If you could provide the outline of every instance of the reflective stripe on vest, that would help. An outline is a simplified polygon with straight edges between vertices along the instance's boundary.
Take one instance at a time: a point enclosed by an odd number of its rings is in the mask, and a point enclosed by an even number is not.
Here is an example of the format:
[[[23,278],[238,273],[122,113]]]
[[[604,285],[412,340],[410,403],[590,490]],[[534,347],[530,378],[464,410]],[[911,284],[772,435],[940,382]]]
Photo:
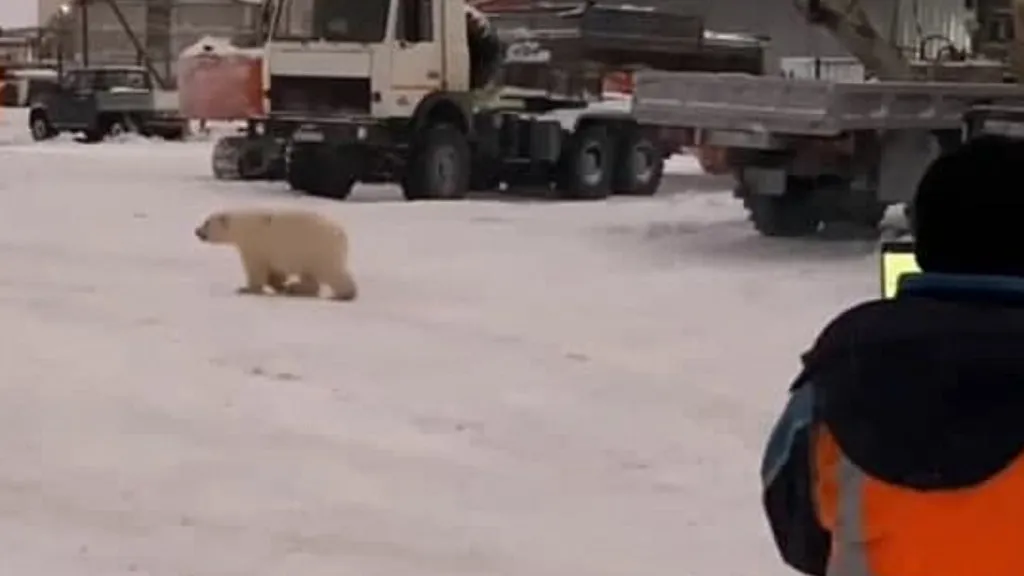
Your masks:
[[[845,457],[840,457],[837,468],[838,500],[836,514],[836,524],[833,536],[831,557],[827,576],[872,576],[869,566],[864,534],[864,502],[865,474]]]

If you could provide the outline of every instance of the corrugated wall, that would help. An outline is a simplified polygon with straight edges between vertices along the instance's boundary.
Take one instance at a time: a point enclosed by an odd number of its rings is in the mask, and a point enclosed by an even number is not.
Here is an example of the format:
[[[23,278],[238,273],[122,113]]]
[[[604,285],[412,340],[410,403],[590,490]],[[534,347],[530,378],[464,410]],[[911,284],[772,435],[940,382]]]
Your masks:
[[[702,0],[710,28],[725,31],[739,31],[763,34],[771,36],[772,44],[768,52],[770,69],[776,69],[778,58],[786,56],[848,56],[845,50],[825,31],[807,25],[794,6],[793,0]],[[967,34],[964,24],[963,0],[862,0],[866,10],[882,34],[896,39],[897,44],[913,52],[925,36],[940,34],[952,40],[962,47],[967,46]],[[933,53],[942,46],[942,42],[928,42],[928,49]],[[677,4],[671,0],[660,0],[667,4]]]
[[[923,57],[934,58],[942,48],[950,43],[961,49],[969,48],[970,38],[965,22],[968,12],[963,8],[964,0],[905,0],[899,3],[900,13],[895,37],[900,46],[912,49],[919,55],[923,47]]]

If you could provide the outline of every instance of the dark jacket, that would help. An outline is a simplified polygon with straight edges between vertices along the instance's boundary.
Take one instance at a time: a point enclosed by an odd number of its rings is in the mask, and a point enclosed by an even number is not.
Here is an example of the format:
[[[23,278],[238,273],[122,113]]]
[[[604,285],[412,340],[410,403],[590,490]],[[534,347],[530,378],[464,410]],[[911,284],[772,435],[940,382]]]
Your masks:
[[[803,370],[792,386],[790,400],[771,434],[762,462],[762,486],[766,512],[781,554],[788,564],[808,574],[823,574],[829,551],[829,535],[817,523],[811,491],[813,472],[809,468],[810,425],[824,422],[847,458],[865,472],[884,482],[921,490],[951,489],[976,485],[1008,466],[1024,449],[1024,278],[922,274],[906,277],[895,299],[869,301],[843,312],[826,327],[803,359]]]

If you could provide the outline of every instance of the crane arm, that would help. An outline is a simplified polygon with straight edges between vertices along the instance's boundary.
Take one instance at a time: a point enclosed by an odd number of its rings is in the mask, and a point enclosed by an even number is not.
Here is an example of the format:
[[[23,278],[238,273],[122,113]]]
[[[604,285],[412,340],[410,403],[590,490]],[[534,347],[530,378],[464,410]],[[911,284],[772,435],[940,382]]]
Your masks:
[[[881,36],[870,20],[859,0],[794,0],[797,9],[809,23],[824,27],[855,57],[863,64],[868,72],[882,80],[909,80],[914,78],[915,74],[910,64],[895,46]]]

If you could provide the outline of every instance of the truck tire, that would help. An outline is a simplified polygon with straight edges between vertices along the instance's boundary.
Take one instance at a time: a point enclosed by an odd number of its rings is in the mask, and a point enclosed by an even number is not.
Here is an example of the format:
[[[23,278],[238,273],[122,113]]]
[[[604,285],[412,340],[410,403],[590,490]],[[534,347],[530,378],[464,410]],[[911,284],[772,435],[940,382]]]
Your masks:
[[[29,124],[30,131],[34,141],[43,141],[51,139],[57,135],[57,131],[53,127],[44,111],[40,110],[34,110],[30,113]]]
[[[320,144],[291,143],[286,147],[285,178],[292,189],[312,196],[337,200],[344,200],[349,197],[355,184],[355,178],[343,158],[339,158],[339,151],[331,147]]]
[[[239,135],[223,137],[217,141],[213,149],[211,161],[213,176],[219,180],[242,180],[241,157],[248,137]]]
[[[113,118],[106,124],[105,137],[116,138],[124,136],[132,132],[131,124],[127,118]]]
[[[166,141],[184,141],[188,135],[188,128],[186,123],[183,123],[179,126],[161,128],[157,130],[150,130],[151,134],[156,136]]]
[[[265,140],[253,139],[243,135],[236,135],[222,138],[216,142],[212,156],[212,167],[215,178],[222,180],[242,180],[251,181],[273,179],[272,174],[275,164],[280,159],[280,152]]]
[[[766,237],[803,237],[815,234],[821,228],[821,216],[815,201],[813,189],[797,186],[793,186],[780,196],[773,196],[750,194],[745,195],[744,204],[749,212],[749,218],[758,232]]]
[[[817,200],[819,209],[823,222],[827,228],[838,226],[849,233],[855,230],[860,234],[877,232],[889,206],[877,199],[877,190],[859,188],[855,188],[845,179],[832,176],[823,176],[815,179],[814,188],[819,191]]]
[[[474,159],[471,167],[470,190],[477,192],[493,192],[500,189],[502,182],[502,177],[497,161],[484,158]]]
[[[410,201],[421,200],[455,200],[465,198],[470,188],[471,168],[471,151],[465,133],[448,124],[435,124],[425,129],[421,136],[414,145],[401,182],[405,198]]]
[[[606,127],[602,125],[591,125],[581,128],[569,138],[560,158],[556,175],[556,186],[562,198],[575,200],[600,200],[611,196],[614,173],[614,142]]]
[[[311,187],[310,181],[315,162],[312,145],[289,142],[285,148],[285,180],[292,191],[303,193],[307,193]]]
[[[625,134],[617,150],[613,183],[614,194],[633,196],[654,196],[660,187],[664,170],[664,158],[662,152],[653,140],[646,136],[639,130],[632,130]]]
[[[106,129],[101,127],[102,128],[91,128],[83,131],[79,142],[91,144],[101,142],[106,136]]]
[[[849,215],[849,219],[853,224],[870,229],[878,229],[884,219],[888,207],[886,204],[875,201],[869,201],[854,208]]]

